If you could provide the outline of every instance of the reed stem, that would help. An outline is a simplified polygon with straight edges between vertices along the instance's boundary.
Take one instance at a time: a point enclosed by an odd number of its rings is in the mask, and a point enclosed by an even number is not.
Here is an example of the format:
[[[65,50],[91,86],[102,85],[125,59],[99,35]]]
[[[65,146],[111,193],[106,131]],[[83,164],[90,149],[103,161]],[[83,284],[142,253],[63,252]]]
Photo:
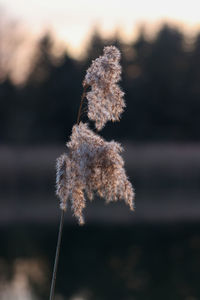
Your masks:
[[[88,87],[89,86],[85,85],[84,88],[81,98],[81,100],[78,112],[77,120],[76,124],[78,125],[80,121],[81,117],[81,114],[83,102],[85,97],[86,97],[86,91]]]
[[[64,216],[65,212],[66,211],[62,210],[61,213],[59,230],[57,243],[56,252],[55,258],[53,271],[51,284],[49,300],[54,300],[55,288],[57,272],[59,257],[61,245],[62,233],[64,221]],[[81,118],[81,114],[83,102],[86,95],[86,91],[88,87],[89,86],[85,86],[81,97],[81,100],[78,112],[77,120],[77,124],[79,124]]]
[[[59,228],[58,239],[57,243],[55,259],[53,271],[51,286],[49,300],[53,300],[54,299],[55,287],[57,271],[59,257],[61,245],[62,232],[64,221],[64,216],[65,212],[63,209],[61,212],[60,224]]]

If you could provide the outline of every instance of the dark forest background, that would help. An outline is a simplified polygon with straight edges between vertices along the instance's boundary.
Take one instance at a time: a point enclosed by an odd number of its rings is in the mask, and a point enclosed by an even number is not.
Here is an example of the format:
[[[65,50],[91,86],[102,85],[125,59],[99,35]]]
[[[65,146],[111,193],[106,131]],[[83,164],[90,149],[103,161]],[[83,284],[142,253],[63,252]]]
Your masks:
[[[65,50],[61,51],[59,55],[55,57],[52,50],[55,42],[49,33],[42,37],[37,46],[37,54],[34,58],[34,63],[23,85],[15,85],[7,74],[0,82],[0,139],[2,144],[40,144],[63,143],[71,132],[71,128],[76,118],[77,112],[82,91],[82,82],[85,72],[92,60],[101,54],[104,46],[114,44],[122,50],[122,65],[123,69],[121,85],[125,93],[127,107],[120,123],[108,124],[102,133],[106,137],[124,138],[135,141],[194,142],[200,140],[199,130],[200,126],[200,33],[192,40],[185,39],[184,33],[176,28],[164,25],[153,39],[148,39],[142,30],[134,42],[126,44],[116,37],[106,41],[95,31],[87,48],[86,55],[81,59],[76,60],[69,56]]]

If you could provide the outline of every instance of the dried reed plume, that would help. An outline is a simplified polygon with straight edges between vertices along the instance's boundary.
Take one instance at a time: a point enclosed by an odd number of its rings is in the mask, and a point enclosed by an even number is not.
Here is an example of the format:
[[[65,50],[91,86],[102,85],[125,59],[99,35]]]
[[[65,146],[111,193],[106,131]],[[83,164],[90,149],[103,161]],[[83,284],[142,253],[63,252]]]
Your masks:
[[[107,142],[88,128],[88,125],[81,122],[80,124],[73,127],[71,138],[67,145],[70,155],[64,154],[57,160],[57,194],[60,199],[60,208],[66,210],[66,202],[69,197],[71,201],[74,214],[78,219],[80,224],[83,224],[84,220],[82,211],[85,206],[85,201],[84,191],[90,200],[92,200],[95,191],[98,195],[106,199],[107,202],[116,201],[123,198],[133,211],[133,199],[134,193],[131,185],[127,178],[124,168],[124,162],[119,153],[122,151],[122,147],[117,143],[113,141]]]
[[[71,199],[72,208],[75,216],[80,224],[84,224],[83,210],[86,204],[85,194],[92,201],[95,192],[101,197],[105,198],[107,202],[116,201],[123,198],[132,211],[134,208],[134,190],[126,175],[124,168],[124,162],[120,154],[122,147],[114,141],[108,142],[88,128],[88,125],[80,122],[82,106],[84,99],[87,98],[88,102],[88,118],[94,121],[97,130],[101,130],[108,120],[118,121],[125,106],[123,98],[124,94],[117,84],[120,79],[121,71],[121,67],[119,63],[120,57],[120,52],[115,46],[104,47],[103,55],[95,60],[87,71],[83,84],[84,90],[82,96],[77,120],[77,124],[73,126],[71,138],[67,144],[67,151],[57,159],[56,193],[60,200],[61,215],[59,232],[50,293],[50,300],[53,300],[54,296],[56,278],[58,262],[64,218],[64,213],[67,207],[67,200]],[[86,90],[90,87],[90,91]]]
[[[121,90],[117,83],[120,79],[121,73],[121,67],[119,63],[120,57],[121,56],[119,51],[115,46],[110,46],[103,49],[104,54],[92,62],[92,64],[87,71],[85,78],[83,82],[83,86],[90,86],[92,90],[85,95],[88,101],[88,118],[95,121],[95,125],[97,130],[101,130],[104,126],[106,122],[110,120],[115,121],[119,121],[120,116],[125,106],[125,103],[123,98],[124,94]]]
[[[68,153],[61,155],[57,160],[57,175],[56,182],[57,188],[56,193],[60,199],[60,209],[66,210],[68,197],[71,201],[72,207],[74,213],[80,224],[84,224],[83,210],[86,204],[85,193],[90,200],[92,200],[95,192],[100,196],[106,199],[107,202],[116,201],[119,199],[124,199],[131,209],[134,209],[133,201],[134,197],[134,192],[131,184],[128,180],[124,168],[124,162],[119,153],[122,151],[122,147],[117,143],[113,141],[107,142],[102,138],[89,129],[87,124],[80,123],[80,113],[84,97],[88,98],[88,117],[95,121],[96,129],[101,129],[108,120],[118,120],[124,106],[123,93],[115,83],[119,81],[121,72],[121,66],[119,65],[120,53],[116,46],[104,47],[104,55],[95,60],[87,71],[83,82],[84,90],[79,111],[77,123],[73,128],[70,140],[67,144]],[[91,86],[91,92],[86,92],[86,88]]]

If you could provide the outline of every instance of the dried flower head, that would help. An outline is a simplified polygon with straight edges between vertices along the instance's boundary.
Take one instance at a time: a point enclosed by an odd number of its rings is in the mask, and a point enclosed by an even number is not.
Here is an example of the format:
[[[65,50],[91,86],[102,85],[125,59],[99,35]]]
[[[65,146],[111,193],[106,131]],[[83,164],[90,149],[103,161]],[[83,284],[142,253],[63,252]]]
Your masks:
[[[122,112],[123,112],[125,105],[124,99],[123,98],[124,94],[121,90],[117,83],[120,79],[121,73],[121,67],[119,63],[120,57],[120,52],[116,47],[112,46],[104,47],[103,55],[98,58],[92,62],[92,64],[87,71],[83,84],[85,86],[90,86],[91,90],[86,95],[88,102],[88,118],[94,121],[96,126],[97,130],[101,130],[104,126],[106,122],[110,120],[114,121],[118,121]]]
[[[120,154],[122,150],[121,146],[117,143],[113,141],[107,142],[88,128],[87,124],[79,123],[81,124],[73,126],[72,134],[70,140],[67,144],[69,155],[65,154],[60,157],[57,162],[57,194],[60,199],[60,205],[61,209],[66,209],[66,204],[68,197],[71,199],[72,207],[74,214],[78,219],[80,224],[84,223],[83,214],[83,209],[85,206],[85,198],[84,194],[85,192],[91,201],[95,192],[100,196],[106,199],[107,202],[116,201],[119,199],[124,199],[132,211],[134,209],[133,202],[134,196],[134,192],[131,184],[128,180],[124,168],[124,162]]]
[[[68,152],[60,156],[57,161],[56,193],[60,199],[61,216],[56,254],[50,294],[50,299],[54,299],[55,285],[58,262],[64,218],[64,212],[67,207],[67,200],[70,199],[74,214],[80,224],[84,224],[83,211],[86,204],[85,193],[91,201],[96,193],[108,202],[124,199],[131,210],[134,210],[134,190],[126,175],[124,168],[124,162],[120,154],[122,147],[117,143],[113,141],[107,142],[102,138],[89,129],[87,124],[80,122],[84,97],[88,98],[88,118],[95,121],[95,125],[98,130],[102,129],[106,122],[109,120],[115,121],[119,119],[125,105],[123,98],[124,93],[120,89],[117,83],[120,79],[121,69],[119,62],[120,58],[120,52],[115,46],[104,47],[104,54],[95,60],[87,71],[83,84],[84,88],[77,117],[77,124],[73,126],[72,133],[70,140],[67,144]],[[89,86],[91,87],[91,92],[86,92]]]

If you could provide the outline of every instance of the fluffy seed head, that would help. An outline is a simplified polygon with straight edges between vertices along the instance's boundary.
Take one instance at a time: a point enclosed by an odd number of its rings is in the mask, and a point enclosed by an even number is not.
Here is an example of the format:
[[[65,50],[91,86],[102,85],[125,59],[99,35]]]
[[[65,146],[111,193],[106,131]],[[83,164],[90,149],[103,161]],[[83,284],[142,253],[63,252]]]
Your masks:
[[[120,116],[124,109],[125,103],[123,98],[124,94],[121,90],[117,83],[121,77],[121,67],[119,63],[120,57],[121,56],[119,50],[114,46],[108,46],[103,49],[103,55],[98,58],[92,62],[92,64],[87,71],[83,84],[85,86],[90,86],[92,90],[87,93],[86,97],[88,101],[88,115],[89,119],[95,121],[95,125],[97,130],[101,130],[104,126],[107,121],[112,120],[113,122],[119,120]]]
[[[58,159],[57,168],[57,194],[60,199],[60,205],[61,209],[66,209],[66,202],[69,197],[71,199],[72,207],[74,214],[82,225],[84,221],[83,214],[83,210],[85,206],[85,193],[91,201],[95,192],[100,196],[106,199],[107,202],[116,201],[119,199],[124,199],[132,211],[134,208],[133,202],[134,196],[134,192],[132,186],[127,177],[124,168],[124,162],[120,154],[122,147],[117,143],[113,141],[107,142],[88,128],[87,124],[79,123],[81,124],[73,126],[72,134],[70,140],[67,144],[69,155],[63,155]]]

